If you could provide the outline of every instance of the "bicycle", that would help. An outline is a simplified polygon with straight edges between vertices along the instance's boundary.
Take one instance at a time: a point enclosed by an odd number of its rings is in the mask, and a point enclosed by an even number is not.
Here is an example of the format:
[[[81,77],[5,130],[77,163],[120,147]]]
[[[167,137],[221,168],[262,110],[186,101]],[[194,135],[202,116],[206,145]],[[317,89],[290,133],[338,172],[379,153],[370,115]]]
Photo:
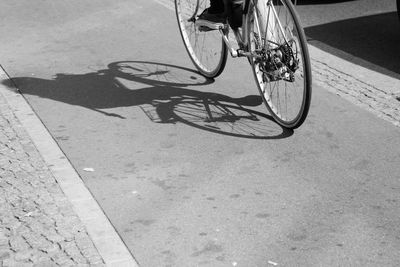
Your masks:
[[[196,23],[198,17],[205,8],[208,0],[175,0],[175,10],[181,35],[188,54],[198,71],[207,78],[214,78],[221,74],[226,64],[228,51],[233,58],[246,57],[252,68],[257,87],[265,105],[273,117],[281,126],[292,129],[299,127],[305,120],[309,110],[311,98],[312,84],[310,61],[305,35],[295,10],[293,3],[289,0],[244,0],[240,5],[240,17],[242,21],[239,27],[233,27],[231,23],[213,29],[205,27]],[[229,36],[230,29],[234,34],[235,39],[231,40]],[[229,21],[235,18],[230,17]]]

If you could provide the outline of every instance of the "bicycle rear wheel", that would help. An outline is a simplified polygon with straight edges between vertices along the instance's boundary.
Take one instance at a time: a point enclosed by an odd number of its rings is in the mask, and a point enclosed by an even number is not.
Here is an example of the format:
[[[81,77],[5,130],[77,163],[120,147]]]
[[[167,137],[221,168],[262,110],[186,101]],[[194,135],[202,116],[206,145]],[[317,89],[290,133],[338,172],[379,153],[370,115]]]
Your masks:
[[[310,62],[306,39],[304,32],[301,26],[293,5],[290,0],[273,0],[271,1],[259,0],[258,4],[252,5],[248,16],[248,20],[250,47],[251,53],[258,55],[250,58],[251,64],[258,88],[266,106],[276,121],[284,127],[293,129],[299,127],[304,121],[308,113],[311,99],[312,82]]]
[[[175,9],[179,27],[182,38],[187,51],[192,61],[201,74],[209,78],[213,78],[222,73],[226,63],[228,50],[218,30],[212,30],[208,31],[200,30],[195,24],[198,17],[207,6],[208,0],[175,0]]]

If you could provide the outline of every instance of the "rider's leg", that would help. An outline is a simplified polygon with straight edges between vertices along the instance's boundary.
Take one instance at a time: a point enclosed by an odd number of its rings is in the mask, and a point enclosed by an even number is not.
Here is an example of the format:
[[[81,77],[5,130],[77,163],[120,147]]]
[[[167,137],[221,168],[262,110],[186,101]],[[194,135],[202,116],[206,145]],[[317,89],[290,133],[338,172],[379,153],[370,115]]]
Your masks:
[[[243,6],[244,0],[226,0],[226,9],[228,12],[228,17],[229,23],[233,30],[234,29],[235,29],[242,26]]]
[[[225,9],[224,8],[224,1],[222,0],[210,0],[210,3],[209,12],[213,14],[218,14],[223,13]]]
[[[199,25],[214,29],[218,29],[219,27],[223,27],[226,22],[225,3],[225,2],[230,0],[210,0],[210,7],[204,10],[203,12],[199,17],[196,23]]]
[[[198,25],[204,26],[215,29],[218,29],[219,25],[220,27],[222,25],[218,23],[226,23],[227,17],[231,27],[236,28],[241,26],[242,16],[242,6],[243,0],[210,0],[210,7],[205,10],[199,17],[197,21]]]

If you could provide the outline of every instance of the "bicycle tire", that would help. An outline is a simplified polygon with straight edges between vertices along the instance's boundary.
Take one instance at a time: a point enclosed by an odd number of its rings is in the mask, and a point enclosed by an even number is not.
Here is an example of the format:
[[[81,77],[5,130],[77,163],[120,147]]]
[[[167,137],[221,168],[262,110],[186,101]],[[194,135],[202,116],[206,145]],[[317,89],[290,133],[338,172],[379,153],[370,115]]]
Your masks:
[[[201,31],[196,27],[195,22],[198,17],[207,6],[207,0],[175,0],[175,10],[181,36],[187,52],[191,60],[199,72],[204,76],[208,78],[214,78],[221,74],[225,67],[227,59],[228,50],[218,30],[205,31]]]
[[[305,35],[291,0],[273,0],[273,7],[263,7],[270,8],[268,13],[261,13],[258,6],[251,5],[247,19],[248,31],[250,43],[250,48],[253,52],[258,49],[264,51],[262,59],[251,57],[251,64],[258,90],[268,110],[277,122],[284,127],[291,129],[298,128],[305,120],[308,114],[311,100],[312,85],[311,64]],[[264,33],[259,32],[257,38],[254,28],[256,26],[254,12],[264,16],[264,20],[267,25]],[[276,57],[279,57],[278,63],[275,63]],[[275,8],[275,14],[271,8]],[[267,17],[272,14],[275,17]],[[287,20],[281,20],[284,16]],[[298,65],[292,63],[298,61]]]

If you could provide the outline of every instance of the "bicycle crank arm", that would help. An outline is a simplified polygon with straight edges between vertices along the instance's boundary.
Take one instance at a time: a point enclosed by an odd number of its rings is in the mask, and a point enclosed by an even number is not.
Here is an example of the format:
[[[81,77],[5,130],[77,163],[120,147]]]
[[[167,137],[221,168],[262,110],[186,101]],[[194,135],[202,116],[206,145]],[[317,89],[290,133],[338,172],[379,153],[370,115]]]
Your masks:
[[[247,52],[243,50],[239,49],[238,51],[237,49],[238,56],[241,57],[251,57],[255,59],[261,59],[264,58],[260,55],[256,53],[252,52]]]
[[[237,50],[232,47],[231,43],[228,38],[226,33],[228,29],[223,27],[220,27],[219,30],[222,36],[224,42],[228,48],[228,49],[230,53],[233,58],[240,57],[252,57],[257,59],[258,58],[262,59],[262,56],[256,53],[247,52],[241,49],[239,49]]]
[[[232,57],[235,58],[239,55],[237,50],[236,50],[232,47],[230,42],[228,38],[226,32],[227,34],[227,29],[222,27],[218,29],[219,30],[222,36],[223,40],[228,48]]]

